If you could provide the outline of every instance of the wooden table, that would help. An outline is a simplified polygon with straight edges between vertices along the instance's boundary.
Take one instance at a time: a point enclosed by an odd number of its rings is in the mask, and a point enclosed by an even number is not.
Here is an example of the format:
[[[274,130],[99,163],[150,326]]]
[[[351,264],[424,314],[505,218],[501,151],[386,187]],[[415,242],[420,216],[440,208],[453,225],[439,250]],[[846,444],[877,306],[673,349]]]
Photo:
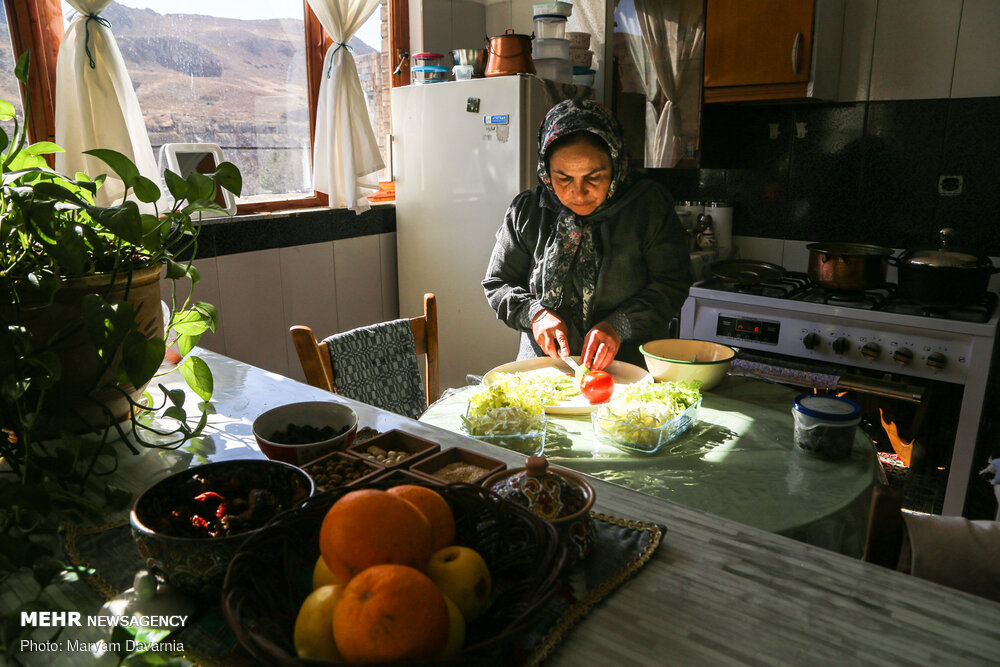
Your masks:
[[[793,445],[793,421],[791,409],[796,392],[775,384],[742,377],[729,377],[703,396],[696,423],[656,455],[628,453],[596,438],[589,415],[549,414],[550,430],[545,442],[545,455],[551,462],[645,494],[668,500],[852,556],[861,557],[873,485],[882,473],[872,441],[857,428],[852,454],[843,460],[825,461],[797,450]],[[482,387],[472,386],[450,391],[423,414],[419,420],[463,434],[462,421],[470,396]]]
[[[585,617],[551,656],[549,663],[555,665],[826,664],[888,664],[995,665],[1000,654],[1000,604],[884,569],[839,554],[594,479],[598,511],[616,516],[657,522],[668,526],[660,547],[644,568]],[[462,446],[518,465],[520,456],[442,429],[347,400],[211,352],[199,352],[215,372],[215,410],[200,455],[212,460],[258,455],[249,427],[254,417],[272,406],[300,400],[328,399],[348,404],[357,411],[361,424],[383,431],[396,428],[440,442],[443,448]],[[161,462],[129,462],[130,470],[143,470],[146,478],[121,480],[140,487],[165,474],[148,471],[199,462],[199,455],[184,451],[166,454],[150,451],[134,459],[154,459]],[[53,664],[53,655],[36,654],[34,664]],[[180,378],[170,380],[171,387],[181,388]]]

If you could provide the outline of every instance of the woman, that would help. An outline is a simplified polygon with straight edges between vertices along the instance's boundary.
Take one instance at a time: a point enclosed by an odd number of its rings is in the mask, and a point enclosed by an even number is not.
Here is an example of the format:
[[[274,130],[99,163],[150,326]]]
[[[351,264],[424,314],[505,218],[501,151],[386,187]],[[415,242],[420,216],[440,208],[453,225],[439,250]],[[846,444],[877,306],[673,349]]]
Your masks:
[[[668,321],[679,311],[691,283],[685,233],[676,215],[672,199],[663,186],[630,173],[619,125],[603,106],[590,100],[567,100],[550,109],[539,132],[538,186],[516,196],[499,231],[483,286],[488,300],[498,317],[510,327],[523,332],[518,358],[580,354],[584,365],[600,370],[616,359],[642,365],[638,344],[668,336]]]

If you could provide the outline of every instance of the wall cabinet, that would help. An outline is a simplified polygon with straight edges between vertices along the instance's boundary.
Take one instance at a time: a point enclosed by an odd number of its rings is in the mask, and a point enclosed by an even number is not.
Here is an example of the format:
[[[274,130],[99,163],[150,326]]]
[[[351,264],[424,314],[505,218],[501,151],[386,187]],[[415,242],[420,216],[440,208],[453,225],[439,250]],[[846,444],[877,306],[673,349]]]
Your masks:
[[[842,38],[844,26],[844,0],[707,0],[704,69],[705,102],[718,102],[809,98],[836,99],[838,94]]]

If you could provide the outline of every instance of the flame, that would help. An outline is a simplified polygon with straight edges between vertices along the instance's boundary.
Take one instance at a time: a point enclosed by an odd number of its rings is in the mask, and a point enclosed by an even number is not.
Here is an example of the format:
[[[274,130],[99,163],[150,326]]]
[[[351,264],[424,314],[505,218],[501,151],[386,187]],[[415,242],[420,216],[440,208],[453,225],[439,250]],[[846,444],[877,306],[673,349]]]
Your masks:
[[[879,408],[880,418],[882,426],[886,433],[893,448],[902,464],[909,467],[911,460],[913,441],[906,442],[899,436],[896,424],[885,420],[882,408]]]

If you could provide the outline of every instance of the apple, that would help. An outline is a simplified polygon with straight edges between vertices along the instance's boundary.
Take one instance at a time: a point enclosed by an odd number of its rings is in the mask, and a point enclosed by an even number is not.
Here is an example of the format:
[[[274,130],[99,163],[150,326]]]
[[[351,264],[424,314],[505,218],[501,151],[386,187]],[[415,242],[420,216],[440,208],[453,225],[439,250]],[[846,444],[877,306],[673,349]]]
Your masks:
[[[444,598],[448,609],[449,623],[449,633],[445,649],[439,657],[443,659],[451,658],[458,654],[464,644],[466,631],[466,625],[464,616],[458,606],[445,595]]]
[[[322,556],[320,554],[314,567],[312,578],[312,585],[314,590],[326,585],[343,585],[346,583],[333,574],[330,570]]]
[[[427,565],[427,574],[443,594],[458,607],[467,624],[479,617],[489,605],[491,589],[491,578],[487,564],[479,554],[471,548],[459,546],[450,546],[439,550],[432,555]]]

